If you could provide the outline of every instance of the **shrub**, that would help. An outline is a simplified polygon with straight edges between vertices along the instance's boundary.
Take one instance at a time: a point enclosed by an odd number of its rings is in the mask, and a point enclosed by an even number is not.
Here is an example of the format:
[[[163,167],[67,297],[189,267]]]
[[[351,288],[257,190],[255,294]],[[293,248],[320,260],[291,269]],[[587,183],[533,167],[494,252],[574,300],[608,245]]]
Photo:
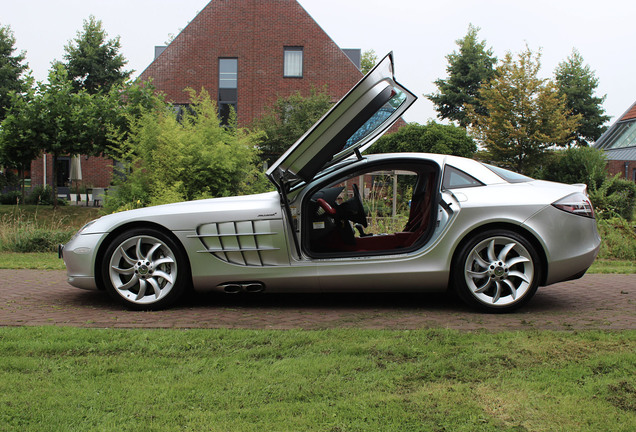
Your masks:
[[[52,190],[51,185],[43,186],[39,185],[33,187],[30,194],[26,198],[25,203],[33,205],[53,205]],[[66,204],[65,200],[61,200],[57,200],[58,205],[62,205]]]
[[[396,132],[382,136],[369,150],[373,153],[412,152],[419,152],[456,155],[471,158],[477,149],[475,141],[467,134],[465,129],[452,125],[446,125],[437,123],[433,121],[429,121],[426,125],[422,125],[415,123],[408,124],[402,127]]]
[[[16,234],[14,242],[11,249],[16,252],[55,252],[59,243],[67,243],[76,230],[51,230],[40,228],[33,228],[32,227],[19,229]]]
[[[601,219],[597,221],[598,229],[602,239],[601,248],[599,254],[599,258],[611,259],[636,260],[636,228],[624,219],[618,217],[614,217],[606,220]]]
[[[20,203],[22,200],[22,195],[20,191],[11,191],[3,194],[0,194],[0,204],[3,205],[14,205]]]
[[[617,216],[621,217],[628,221],[632,220],[636,203],[636,185],[634,182],[620,178],[617,176],[605,178],[599,187],[592,186],[590,190],[590,198],[595,208],[598,218],[603,219],[613,218]]]
[[[535,178],[552,181],[560,182],[568,184],[581,183],[587,184],[589,188],[599,188],[607,176],[605,155],[603,151],[589,147],[576,147],[557,151],[551,154],[544,165],[533,175]]]
[[[28,215],[16,205],[10,213],[3,214],[0,220],[0,251],[21,252],[56,252],[58,243],[66,243],[76,231],[76,227],[69,227],[66,218],[59,217],[54,221],[49,223],[43,224],[37,212],[33,215]]]
[[[216,105],[203,90],[200,95],[191,94],[192,108],[184,112],[181,119],[177,119],[172,111],[147,112],[138,119],[130,119],[130,131],[126,140],[120,143],[117,159],[123,168],[121,178],[116,181],[117,191],[108,196],[104,206],[107,211],[115,211],[132,207],[163,204],[173,202],[260,192],[265,184],[264,175],[258,168],[258,145],[263,135],[235,127],[235,117],[230,120],[230,126],[224,127],[219,124]]]

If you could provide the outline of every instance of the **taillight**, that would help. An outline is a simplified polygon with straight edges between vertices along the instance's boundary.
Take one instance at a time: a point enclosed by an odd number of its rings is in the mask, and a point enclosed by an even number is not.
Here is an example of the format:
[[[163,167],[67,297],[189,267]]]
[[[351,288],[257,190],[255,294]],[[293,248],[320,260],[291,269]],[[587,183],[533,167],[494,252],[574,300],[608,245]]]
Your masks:
[[[555,207],[566,212],[590,218],[594,218],[594,211],[591,203],[588,197],[582,193],[575,193],[553,203]]]

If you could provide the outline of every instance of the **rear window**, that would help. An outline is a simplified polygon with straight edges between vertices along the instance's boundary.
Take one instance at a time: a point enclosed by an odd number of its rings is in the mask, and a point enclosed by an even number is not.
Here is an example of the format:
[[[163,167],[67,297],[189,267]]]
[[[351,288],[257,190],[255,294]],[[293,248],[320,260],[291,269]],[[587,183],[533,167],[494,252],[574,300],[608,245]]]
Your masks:
[[[482,164],[485,166],[507,182],[512,183],[520,183],[533,181],[533,179],[531,178],[515,172],[498,167],[487,164]]]
[[[484,184],[478,180],[466,173],[452,166],[448,165],[445,167],[442,184],[443,189],[451,189],[473,187],[483,186]]]

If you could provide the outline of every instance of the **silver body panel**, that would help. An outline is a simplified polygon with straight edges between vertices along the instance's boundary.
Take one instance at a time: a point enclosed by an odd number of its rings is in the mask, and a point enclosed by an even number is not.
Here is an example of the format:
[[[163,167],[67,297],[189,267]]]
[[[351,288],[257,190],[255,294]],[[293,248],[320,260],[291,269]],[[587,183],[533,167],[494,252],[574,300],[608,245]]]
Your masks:
[[[436,211],[438,225],[428,242],[416,251],[393,255],[311,259],[303,250],[300,257],[295,253],[291,237],[291,225],[286,219],[278,194],[274,192],[249,196],[205,200],[139,209],[102,217],[73,238],[64,248],[64,258],[68,271],[69,283],[80,288],[93,289],[98,286],[94,281],[97,252],[109,234],[135,224],[154,225],[172,233],[181,243],[189,258],[194,288],[198,290],[216,290],[223,283],[261,281],[268,292],[367,291],[442,291],[448,286],[453,255],[461,241],[473,232],[486,226],[503,225],[516,226],[530,234],[541,247],[547,261],[546,285],[566,279],[588,268],[598,252],[600,241],[593,219],[570,214],[556,209],[552,203],[575,192],[581,192],[581,187],[538,181],[522,183],[507,183],[476,161],[449,156],[426,154],[392,154],[388,155],[372,155],[347,165],[351,169],[371,162],[409,159],[437,163],[442,170],[446,164],[461,168],[483,182],[485,186],[438,191],[452,212],[440,205]],[[309,183],[292,197],[291,207],[299,208],[305,192],[314,185]],[[336,171],[319,180],[324,183],[340,174]],[[298,214],[298,224],[302,224],[302,214]]]

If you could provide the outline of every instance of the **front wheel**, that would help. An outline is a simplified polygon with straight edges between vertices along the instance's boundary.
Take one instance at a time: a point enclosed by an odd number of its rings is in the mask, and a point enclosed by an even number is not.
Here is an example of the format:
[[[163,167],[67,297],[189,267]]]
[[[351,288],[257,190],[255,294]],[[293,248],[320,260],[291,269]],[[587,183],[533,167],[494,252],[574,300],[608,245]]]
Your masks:
[[[455,262],[453,271],[454,288],[461,299],[468,304],[488,312],[508,312],[516,309],[527,303],[536,292],[540,278],[541,264],[535,248],[522,236],[514,232],[506,230],[491,230],[477,235],[466,243],[459,252],[458,258]]]
[[[113,298],[123,303],[131,309],[140,310],[162,309],[172,304],[182,295],[185,290],[188,272],[186,259],[178,244],[165,234],[155,229],[132,229],[121,234],[114,239],[107,248],[102,261],[102,278],[107,291]]]

